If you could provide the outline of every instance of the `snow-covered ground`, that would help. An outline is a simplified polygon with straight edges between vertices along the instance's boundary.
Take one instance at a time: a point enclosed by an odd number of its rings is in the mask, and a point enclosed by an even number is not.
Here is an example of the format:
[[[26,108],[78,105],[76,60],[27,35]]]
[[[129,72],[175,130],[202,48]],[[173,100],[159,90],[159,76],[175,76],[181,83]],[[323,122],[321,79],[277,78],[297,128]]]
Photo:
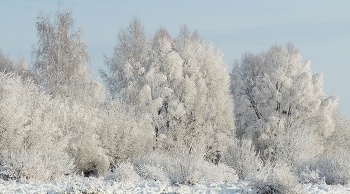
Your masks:
[[[220,194],[229,193],[237,193],[252,194],[257,192],[249,188],[249,182],[241,181],[229,183],[217,184],[210,183],[191,186],[186,185],[174,186],[167,183],[145,181],[136,184],[134,183],[107,181],[102,179],[92,178],[78,178],[69,178],[61,182],[56,181],[48,183],[37,184],[26,182],[6,181],[0,180],[0,193],[46,193],[50,194],[57,193],[133,193],[131,194],[138,193],[216,193]],[[350,193],[350,185],[343,186],[339,185],[313,185],[309,184],[303,186],[308,193],[317,194],[329,193],[330,194],[343,194]]]

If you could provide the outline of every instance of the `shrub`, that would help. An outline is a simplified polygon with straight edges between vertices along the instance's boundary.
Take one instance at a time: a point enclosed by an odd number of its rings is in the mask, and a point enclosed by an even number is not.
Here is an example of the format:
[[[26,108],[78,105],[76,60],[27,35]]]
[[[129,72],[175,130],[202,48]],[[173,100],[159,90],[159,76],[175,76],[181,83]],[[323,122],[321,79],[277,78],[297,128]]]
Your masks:
[[[315,161],[306,161],[302,163],[300,163],[295,165],[295,172],[298,178],[300,183],[305,184],[323,184],[325,183],[324,179],[325,178],[320,176],[320,171],[316,168]]]
[[[171,155],[155,153],[153,153],[147,156],[144,156],[135,161],[136,170],[141,177],[150,180],[168,181],[175,185],[184,184],[188,184],[192,185],[198,183],[213,182],[217,183],[237,181],[238,177],[233,169],[225,165],[220,163],[217,165],[205,161],[202,152],[187,153],[186,151],[182,151]]]
[[[297,193],[304,193],[304,192],[298,183],[297,177],[294,174],[286,165],[280,164],[273,165],[268,164],[263,167],[256,173],[250,175],[249,179],[251,183],[252,188],[257,190],[257,193],[262,194],[276,194]]]
[[[317,162],[316,167],[319,170],[320,176],[325,178],[325,182],[328,184],[340,184],[344,185],[350,183],[350,164],[349,162],[350,154],[346,153],[342,153],[344,154],[331,155],[327,155],[321,156]]]
[[[66,174],[72,173],[73,165],[72,161],[65,150],[69,136],[54,119],[55,113],[60,111],[62,103],[49,98],[51,97],[39,91],[39,87],[31,80],[22,80],[19,76],[8,74],[0,73],[0,150],[1,170],[2,178],[20,180],[24,179],[45,181],[52,178],[56,179]]]
[[[105,179],[107,180],[111,180],[119,182],[125,181],[130,182],[138,182],[140,181],[140,177],[135,171],[134,167],[131,163],[127,162],[126,163],[122,163],[113,167],[111,171],[106,173],[105,175]]]
[[[176,185],[181,184],[194,184],[196,181],[198,173],[196,166],[197,166],[200,160],[203,160],[203,154],[189,154],[184,152],[173,153],[173,155],[156,153],[153,153],[147,156],[144,156],[135,161],[136,166],[138,166],[138,169],[143,169],[152,167],[155,171],[151,171],[148,175],[150,179],[151,178],[155,180],[159,180],[157,175],[160,175],[160,178],[164,180],[164,176],[158,171],[161,169],[164,171],[168,179],[171,183]]]
[[[76,171],[80,173],[81,171],[84,176],[101,176],[108,171],[109,165],[109,161],[102,148],[98,147],[96,140],[92,137],[87,136],[83,136],[76,139],[71,139],[69,146],[69,150],[70,155],[74,158],[76,167]]]
[[[163,167],[162,167],[158,165],[143,163],[145,164],[135,164],[135,170],[136,172],[142,179],[150,181],[154,181],[169,182],[169,179]]]
[[[66,175],[73,173],[73,169],[74,167],[72,159],[69,158],[67,154],[63,153],[51,153],[34,150],[21,150],[19,151],[13,151],[9,152],[1,158],[0,177],[5,180],[11,180],[24,181],[28,180],[39,181],[48,181],[54,179],[58,179]],[[55,155],[59,157],[55,157]]]
[[[254,174],[255,173],[261,168],[262,164],[262,162],[255,150],[254,145],[253,145],[251,140],[246,139],[242,139],[242,140],[234,142],[232,145],[228,146],[228,147],[224,153],[223,162],[234,169],[237,173],[239,177],[243,179],[247,178],[250,174]]]
[[[101,111],[101,118],[102,122],[98,127],[97,134],[101,143],[101,147],[106,151],[106,153],[111,159],[110,163],[115,164],[124,161],[133,159],[143,155],[143,154],[151,152],[153,145],[154,137],[154,131],[150,125],[142,116],[138,115],[132,107],[122,103],[117,100],[114,100],[107,103],[102,107],[104,111]]]
[[[203,161],[202,160],[197,167],[198,172],[198,182],[201,183],[218,183],[233,182],[238,180],[238,176],[233,168],[231,168],[225,164],[223,163],[214,164],[209,162]]]

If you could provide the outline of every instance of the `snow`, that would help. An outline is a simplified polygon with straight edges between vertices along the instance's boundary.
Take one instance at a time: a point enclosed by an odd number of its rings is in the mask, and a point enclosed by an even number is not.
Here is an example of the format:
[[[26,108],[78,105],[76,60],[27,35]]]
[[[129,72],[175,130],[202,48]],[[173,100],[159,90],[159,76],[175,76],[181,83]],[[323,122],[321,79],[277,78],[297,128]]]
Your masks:
[[[252,194],[257,192],[249,188],[249,182],[245,181],[241,181],[217,184],[212,183],[200,184],[192,186],[186,185],[175,186],[165,182],[143,181],[138,183],[126,182],[105,181],[104,179],[94,178],[69,177],[61,181],[54,181],[47,183],[40,183],[42,184],[27,182],[5,181],[0,179],[0,193],[40,193],[48,193],[46,194],[63,193],[67,192],[70,193],[134,193],[215,193],[219,194],[232,193]],[[303,186],[308,193],[313,194],[343,194],[350,193],[350,185],[320,185],[304,184]]]
[[[307,189],[307,193],[314,194],[323,194],[327,193],[338,194],[346,194],[350,193],[350,186],[349,184],[344,186],[340,185],[316,185],[308,184],[303,186]]]

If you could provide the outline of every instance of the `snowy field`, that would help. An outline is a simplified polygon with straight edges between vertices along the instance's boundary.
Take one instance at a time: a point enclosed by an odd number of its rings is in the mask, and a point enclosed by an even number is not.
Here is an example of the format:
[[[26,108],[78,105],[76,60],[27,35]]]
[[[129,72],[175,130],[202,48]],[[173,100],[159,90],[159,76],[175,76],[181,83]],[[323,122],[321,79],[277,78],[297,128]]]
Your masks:
[[[167,183],[144,181],[136,184],[123,182],[105,181],[101,179],[93,178],[70,178],[60,182],[54,182],[39,184],[32,184],[28,182],[4,181],[0,179],[0,193],[46,193],[50,194],[59,193],[132,193],[130,194],[139,193],[217,193],[219,194],[230,193],[254,194],[258,191],[249,188],[249,182],[243,181],[234,182],[230,183],[216,184],[209,183],[192,186],[184,185],[178,186],[174,186]],[[350,193],[350,185],[343,186],[339,185],[314,185],[309,184],[301,186],[309,193],[314,194],[321,194],[325,193],[334,194],[343,194]]]

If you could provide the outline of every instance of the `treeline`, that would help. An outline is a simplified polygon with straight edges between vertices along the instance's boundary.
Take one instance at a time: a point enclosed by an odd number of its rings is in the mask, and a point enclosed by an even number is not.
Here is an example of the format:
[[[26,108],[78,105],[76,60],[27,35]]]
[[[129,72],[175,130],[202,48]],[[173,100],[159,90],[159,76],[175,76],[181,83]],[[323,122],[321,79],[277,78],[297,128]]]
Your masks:
[[[246,53],[235,65],[230,75],[227,71],[227,67],[222,60],[222,53],[210,44],[206,44],[196,31],[192,32],[185,26],[181,27],[178,36],[174,38],[162,27],[151,37],[147,37],[143,27],[138,19],[133,19],[127,28],[120,31],[113,55],[105,58],[106,70],[99,70],[104,84],[92,78],[85,65],[89,60],[86,43],[81,39],[82,29],[75,30],[71,12],[58,10],[53,20],[40,13],[36,25],[38,39],[32,51],[32,65],[28,66],[22,58],[18,63],[0,53],[0,177],[5,180],[25,180],[46,181],[63,178],[69,175],[102,176],[118,181],[125,179],[125,173],[134,180],[144,179],[149,180],[169,181],[175,184],[194,184],[200,182],[234,181],[238,178],[251,181],[251,186],[262,191],[283,193],[296,191],[298,183],[308,183],[347,184],[350,179],[349,150],[350,128],[349,121],[336,112],[337,96],[326,97],[323,92],[323,75],[312,73],[309,60],[303,63],[300,52],[292,45],[271,47],[267,52],[256,54]]]

